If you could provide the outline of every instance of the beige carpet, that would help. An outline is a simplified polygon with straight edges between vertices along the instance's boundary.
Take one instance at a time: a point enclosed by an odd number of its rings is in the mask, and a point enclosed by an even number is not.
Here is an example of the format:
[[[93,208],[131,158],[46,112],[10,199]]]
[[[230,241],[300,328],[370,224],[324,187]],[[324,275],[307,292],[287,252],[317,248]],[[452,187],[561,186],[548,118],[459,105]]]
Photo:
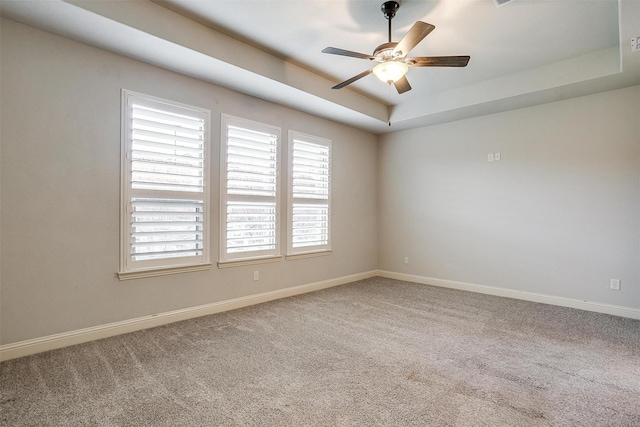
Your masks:
[[[374,278],[323,291],[0,363],[0,424],[4,426],[88,425],[109,426],[202,426],[207,425],[304,426],[640,426],[640,321],[380,278]]]

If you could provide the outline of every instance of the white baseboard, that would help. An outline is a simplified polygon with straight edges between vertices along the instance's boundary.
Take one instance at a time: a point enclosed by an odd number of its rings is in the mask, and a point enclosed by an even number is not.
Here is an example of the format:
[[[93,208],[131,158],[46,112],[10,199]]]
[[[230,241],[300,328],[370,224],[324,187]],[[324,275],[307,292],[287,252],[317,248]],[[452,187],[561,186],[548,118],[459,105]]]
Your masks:
[[[3,361],[100,339],[184,320],[231,310],[283,298],[315,291],[376,276],[378,271],[371,271],[283,289],[198,306],[121,321],[23,341],[0,346],[0,361]]]
[[[572,308],[630,318],[640,320],[640,309],[594,302],[543,294],[475,284],[440,279],[414,275],[378,270],[378,276],[394,279],[436,286],[492,295],[541,303]]]

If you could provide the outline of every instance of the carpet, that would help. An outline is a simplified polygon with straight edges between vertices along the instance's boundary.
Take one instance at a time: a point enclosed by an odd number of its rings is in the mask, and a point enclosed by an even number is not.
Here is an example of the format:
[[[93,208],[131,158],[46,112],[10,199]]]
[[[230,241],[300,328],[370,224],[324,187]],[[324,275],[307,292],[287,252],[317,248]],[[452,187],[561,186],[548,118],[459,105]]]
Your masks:
[[[12,360],[0,363],[0,424],[8,426],[379,426],[640,426],[640,322],[632,319],[375,277],[329,289]]]

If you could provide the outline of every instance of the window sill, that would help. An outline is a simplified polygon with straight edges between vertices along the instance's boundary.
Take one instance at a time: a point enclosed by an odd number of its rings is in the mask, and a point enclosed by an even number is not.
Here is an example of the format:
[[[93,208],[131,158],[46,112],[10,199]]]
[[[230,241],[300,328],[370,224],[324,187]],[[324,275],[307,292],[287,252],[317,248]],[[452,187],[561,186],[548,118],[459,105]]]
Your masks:
[[[166,275],[209,270],[213,264],[210,263],[206,263],[204,264],[190,265],[186,266],[163,268],[156,268],[143,270],[124,272],[118,272],[117,275],[120,281],[143,278]]]
[[[259,264],[280,262],[283,256],[270,256],[268,257],[256,258],[248,259],[244,259],[225,261],[221,261],[217,263],[219,269],[225,268],[229,268],[250,265]]]
[[[292,260],[309,258],[323,256],[327,256],[332,254],[332,250],[321,250],[323,251],[318,251],[302,253],[296,254],[286,255],[286,260]]]

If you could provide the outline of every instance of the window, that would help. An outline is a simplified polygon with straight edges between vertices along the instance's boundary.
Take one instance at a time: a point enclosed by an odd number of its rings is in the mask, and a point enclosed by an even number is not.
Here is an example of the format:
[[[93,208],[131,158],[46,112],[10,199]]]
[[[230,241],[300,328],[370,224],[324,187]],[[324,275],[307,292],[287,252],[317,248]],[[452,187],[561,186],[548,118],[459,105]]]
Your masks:
[[[210,111],[123,90],[122,102],[122,177],[121,254],[120,279],[125,279],[209,268],[209,236],[208,163]]]
[[[290,173],[288,199],[288,215],[289,219],[287,255],[295,255],[319,253],[331,251],[330,240],[330,227],[331,205],[330,201],[331,177],[331,140],[289,131],[289,169]]]
[[[220,267],[239,265],[246,261],[251,263],[260,260],[264,262],[279,260],[279,182],[278,178],[280,129],[275,127],[229,116],[222,115],[221,172],[221,218]]]

